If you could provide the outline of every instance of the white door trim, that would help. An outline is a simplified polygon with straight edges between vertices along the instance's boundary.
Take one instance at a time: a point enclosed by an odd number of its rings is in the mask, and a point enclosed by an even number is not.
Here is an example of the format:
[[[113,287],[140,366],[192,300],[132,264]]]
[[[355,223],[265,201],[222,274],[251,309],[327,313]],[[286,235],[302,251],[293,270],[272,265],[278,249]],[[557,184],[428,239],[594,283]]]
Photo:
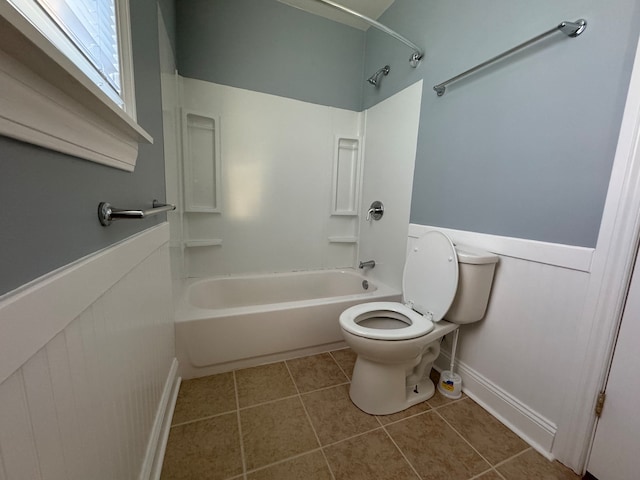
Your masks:
[[[637,48],[610,181],[596,248],[594,254],[589,285],[581,322],[582,328],[576,333],[575,356],[567,377],[563,379],[564,400],[561,415],[563,420],[559,426],[553,449],[554,456],[577,472],[584,472],[588,454],[593,438],[596,420],[594,409],[597,395],[604,384],[631,275],[640,231],[640,174],[639,134],[640,130],[640,49]]]

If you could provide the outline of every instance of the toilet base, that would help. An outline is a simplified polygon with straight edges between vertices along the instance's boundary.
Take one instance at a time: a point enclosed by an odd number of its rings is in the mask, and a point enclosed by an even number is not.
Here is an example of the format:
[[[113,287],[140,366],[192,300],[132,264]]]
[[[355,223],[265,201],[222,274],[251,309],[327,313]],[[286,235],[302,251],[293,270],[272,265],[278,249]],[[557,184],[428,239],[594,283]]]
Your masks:
[[[370,361],[359,356],[356,361],[349,393],[352,401],[358,408],[367,413],[375,415],[387,415],[399,412],[432,397],[435,392],[435,386],[427,375],[416,383],[406,386],[406,364],[385,365]],[[428,372],[432,365],[428,365]]]

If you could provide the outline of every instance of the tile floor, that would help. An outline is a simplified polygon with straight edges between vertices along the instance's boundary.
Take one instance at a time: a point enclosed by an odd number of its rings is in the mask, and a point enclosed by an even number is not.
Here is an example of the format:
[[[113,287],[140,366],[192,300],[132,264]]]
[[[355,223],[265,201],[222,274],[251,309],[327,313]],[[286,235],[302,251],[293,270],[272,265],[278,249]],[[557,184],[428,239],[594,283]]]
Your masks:
[[[394,479],[453,480],[580,479],[558,462],[550,463],[469,398],[452,401],[436,393],[434,397],[405,411],[390,416],[372,416],[361,411],[351,403],[348,395],[349,381],[356,356],[349,348],[336,351],[182,382],[163,466],[162,480],[194,479],[299,480],[379,480]]]

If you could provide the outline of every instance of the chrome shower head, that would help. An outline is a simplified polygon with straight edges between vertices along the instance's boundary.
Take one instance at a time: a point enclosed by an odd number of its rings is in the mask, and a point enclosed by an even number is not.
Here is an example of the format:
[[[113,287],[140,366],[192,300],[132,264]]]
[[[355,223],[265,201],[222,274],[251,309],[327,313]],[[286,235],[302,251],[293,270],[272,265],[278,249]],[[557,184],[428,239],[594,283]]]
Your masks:
[[[389,74],[390,70],[390,66],[386,65],[377,71],[370,77],[369,77],[367,81],[373,86],[377,86],[381,75],[385,76]]]

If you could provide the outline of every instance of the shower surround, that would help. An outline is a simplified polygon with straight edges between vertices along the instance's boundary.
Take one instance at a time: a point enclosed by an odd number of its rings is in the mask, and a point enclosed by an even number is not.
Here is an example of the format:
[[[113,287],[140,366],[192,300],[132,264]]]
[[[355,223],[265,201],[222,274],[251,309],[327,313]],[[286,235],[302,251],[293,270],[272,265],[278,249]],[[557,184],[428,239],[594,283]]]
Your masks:
[[[172,239],[184,257],[184,275],[190,277],[197,277],[349,267],[355,263],[358,227],[357,207],[361,162],[362,115],[356,112],[313,104],[187,78],[180,78],[182,129],[182,163],[169,181],[179,184],[180,196],[188,200],[192,191],[205,189],[204,183],[208,180],[219,201],[209,209],[183,207],[183,227],[173,229],[174,233],[182,231],[182,239]],[[351,197],[352,211],[332,211],[332,195],[341,195],[332,188],[334,159],[340,139],[347,139],[354,144],[354,160],[347,174],[352,180],[345,194]],[[212,119],[215,131],[210,142],[196,137],[203,128],[195,124],[194,133],[185,130],[185,124],[192,118]],[[193,165],[207,161],[217,163],[219,169],[206,179],[191,170],[205,169]],[[203,154],[194,150],[209,145],[215,158],[201,159]]]
[[[175,201],[182,210],[170,216],[174,263],[182,272],[176,277],[197,277],[317,270],[355,267],[361,249],[375,257],[378,267],[369,274],[375,277],[382,271],[385,282],[396,288],[400,286],[398,273],[384,275],[385,271],[397,263],[402,267],[408,230],[410,197],[421,94],[421,82],[364,112],[356,112],[175,76],[178,108],[164,112],[175,117],[167,124],[181,125],[172,135],[174,145],[167,145],[166,150],[179,152],[177,163],[167,171],[168,201]],[[391,206],[380,222],[366,222],[363,212],[374,199]],[[376,235],[383,235],[385,247],[373,245]],[[367,239],[361,242],[361,230]]]

